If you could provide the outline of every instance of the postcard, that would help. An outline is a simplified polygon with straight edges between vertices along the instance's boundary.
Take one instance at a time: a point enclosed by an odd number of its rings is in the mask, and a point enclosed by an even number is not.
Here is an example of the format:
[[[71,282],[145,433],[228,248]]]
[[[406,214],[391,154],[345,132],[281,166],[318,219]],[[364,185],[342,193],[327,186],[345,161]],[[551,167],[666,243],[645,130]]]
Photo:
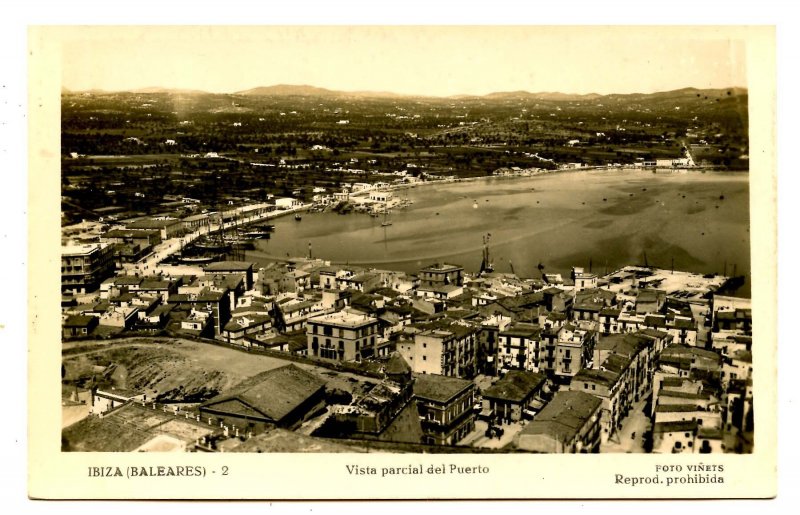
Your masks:
[[[776,100],[774,27],[757,26],[33,26],[29,28],[29,496],[45,499],[558,499],[769,498],[777,490]]]

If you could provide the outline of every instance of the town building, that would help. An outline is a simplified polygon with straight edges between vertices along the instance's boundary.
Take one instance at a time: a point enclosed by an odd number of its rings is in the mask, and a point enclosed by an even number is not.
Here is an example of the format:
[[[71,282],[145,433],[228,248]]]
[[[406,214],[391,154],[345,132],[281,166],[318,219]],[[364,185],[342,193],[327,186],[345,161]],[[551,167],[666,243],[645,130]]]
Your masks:
[[[533,418],[536,412],[542,408],[545,404],[541,397],[546,381],[545,375],[527,371],[511,370],[491,386],[482,392],[483,402],[483,409],[494,413],[496,419],[506,422],[517,422],[525,418]]]
[[[571,275],[574,283],[574,287],[576,292],[586,289],[596,288],[598,283],[598,278],[597,274],[584,271],[584,268],[580,267],[573,267]]]
[[[293,429],[324,408],[325,381],[316,375],[300,368],[293,364],[288,364],[256,375],[245,380],[236,386],[229,392],[211,399],[200,405],[199,410],[202,417],[212,417],[226,425],[240,427],[244,430],[251,431],[274,425],[280,427]]]
[[[420,283],[419,287],[436,287],[446,285],[463,286],[463,276],[464,268],[458,265],[443,263],[436,263],[422,269],[418,273]]]
[[[539,372],[540,346],[540,330],[538,325],[522,323],[516,323],[499,332],[497,343],[497,363],[501,370],[517,369]]]
[[[629,412],[632,400],[628,375],[630,361],[617,355],[612,355],[609,360],[621,362],[612,369],[583,369],[575,375],[570,384],[570,390],[594,395],[602,401],[601,419],[600,424],[602,432],[601,441],[606,442],[618,431],[622,424],[622,420]]]
[[[414,372],[418,374],[435,374],[456,377],[471,378],[477,373],[476,362],[476,355],[478,335],[480,329],[477,325],[450,320],[443,320],[426,324],[410,325],[413,332],[413,340],[405,340],[397,343],[397,349],[409,364]]]
[[[61,286],[62,292],[87,293],[97,290],[103,281],[113,275],[115,270],[114,257],[114,249],[112,245],[104,243],[69,245],[61,247]]]
[[[202,231],[210,229],[211,220],[209,214],[205,213],[193,215],[182,218],[183,230],[190,233],[198,231]]]
[[[471,381],[458,378],[432,374],[422,374],[416,376],[413,389],[419,414],[422,421],[423,436],[423,443],[438,445],[455,445],[475,428],[475,416],[473,410],[475,395],[475,384]]]
[[[65,339],[70,339],[88,337],[99,324],[99,318],[94,316],[80,315],[71,315],[66,318],[62,325],[63,337]]]
[[[307,344],[309,356],[318,357],[342,361],[360,360],[373,355],[380,323],[376,318],[360,314],[356,314],[346,311],[341,311],[324,315],[316,316],[307,320]]]
[[[698,432],[698,425],[696,421],[677,421],[675,422],[664,422],[655,424],[653,428],[653,453],[662,454],[694,453],[695,442]]]
[[[330,406],[329,415],[313,434],[326,437],[419,444],[424,442],[422,426],[414,395],[414,386],[416,381],[412,376],[409,365],[396,353],[389,358],[384,370],[384,380],[371,386],[363,393],[354,397],[348,405],[336,404]]]
[[[243,275],[245,279],[244,286],[246,291],[252,290],[254,283],[254,275],[253,270],[254,264],[250,262],[236,261],[220,261],[208,264],[204,268],[204,273],[211,275],[234,275],[236,276]]]
[[[172,218],[144,218],[130,223],[126,225],[126,230],[137,231],[158,231],[162,240],[166,240],[175,237],[179,236],[185,232],[183,223],[180,219]]]
[[[525,451],[541,453],[598,453],[600,442],[600,420],[601,400],[593,395],[578,391],[559,391],[547,405],[539,412],[534,420],[525,426],[515,439],[517,448]]]
[[[219,290],[209,287],[205,287],[197,293],[179,294],[174,294],[169,297],[169,303],[184,307],[187,309],[208,313],[210,316],[210,322],[216,336],[220,335],[225,325],[230,320],[231,314],[231,300],[227,290]]]
[[[569,323],[558,327],[553,327],[543,330],[541,334],[544,345],[544,353],[540,355],[540,370],[551,373],[561,381],[566,383],[591,360],[597,333],[593,331],[580,329],[574,325]]]

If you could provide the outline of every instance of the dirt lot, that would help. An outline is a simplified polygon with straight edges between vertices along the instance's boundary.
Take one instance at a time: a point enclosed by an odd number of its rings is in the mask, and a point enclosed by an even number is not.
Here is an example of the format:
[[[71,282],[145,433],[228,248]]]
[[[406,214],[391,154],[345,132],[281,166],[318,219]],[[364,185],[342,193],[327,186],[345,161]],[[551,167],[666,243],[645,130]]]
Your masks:
[[[64,345],[65,382],[87,385],[93,378],[99,384],[139,391],[147,394],[148,398],[161,395],[174,400],[201,401],[228,390],[243,380],[258,373],[292,363],[288,360],[250,353],[212,344],[174,338],[131,338],[112,341],[84,341]],[[375,380],[304,364],[296,363],[300,367],[314,372],[327,381],[329,389],[338,388],[349,392],[358,391],[364,383],[374,383]]]

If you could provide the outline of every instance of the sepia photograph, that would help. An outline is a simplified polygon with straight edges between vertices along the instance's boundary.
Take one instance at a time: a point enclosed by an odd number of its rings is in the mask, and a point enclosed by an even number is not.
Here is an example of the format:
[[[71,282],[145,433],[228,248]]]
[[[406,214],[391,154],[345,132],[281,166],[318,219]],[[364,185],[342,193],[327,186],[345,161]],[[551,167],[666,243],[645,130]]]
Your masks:
[[[603,456],[658,455],[629,474],[623,466],[597,487],[627,486],[604,495],[673,497],[738,496],[729,489],[747,478],[744,463],[775,467],[775,205],[763,200],[774,194],[774,79],[765,78],[755,56],[774,53],[773,29],[749,27],[373,26],[89,26],[30,28],[32,97],[50,106],[40,141],[52,145],[31,175],[49,183],[37,246],[50,257],[41,288],[61,306],[42,302],[37,328],[51,365],[31,373],[29,387],[60,398],[60,410],[38,428],[61,460],[81,460],[82,481],[229,475],[236,462],[219,459],[244,454],[252,465],[338,456],[337,474],[353,482],[363,476],[430,481],[437,476],[492,476],[498,468],[535,467],[556,455],[597,455],[563,463],[610,464]],[[544,494],[518,490],[498,496],[528,498]],[[372,495],[349,490],[341,497],[369,499]],[[135,464],[116,465],[123,454],[134,454]]]

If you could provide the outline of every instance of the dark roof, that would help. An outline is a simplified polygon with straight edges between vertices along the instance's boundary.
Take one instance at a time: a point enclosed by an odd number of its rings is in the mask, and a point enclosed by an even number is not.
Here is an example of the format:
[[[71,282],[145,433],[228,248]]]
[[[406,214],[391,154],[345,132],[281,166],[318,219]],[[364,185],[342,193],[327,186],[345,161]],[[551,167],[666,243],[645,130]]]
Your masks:
[[[620,354],[611,354],[605,361],[601,366],[601,368],[617,374],[621,374],[630,367],[632,361],[631,359]]]
[[[752,353],[749,351],[744,350],[740,350],[735,353],[732,357],[734,359],[750,363],[752,363]]]
[[[544,375],[537,373],[524,371],[512,370],[490,387],[483,392],[483,397],[488,398],[518,402],[522,402],[543,385],[546,378]]]
[[[91,316],[79,315],[70,315],[64,323],[64,327],[86,327],[96,320],[96,317]]]
[[[682,329],[697,330],[696,325],[694,321],[683,318],[675,318],[673,324],[675,328]]]
[[[705,411],[695,405],[677,404],[669,405],[659,405],[655,408],[657,413],[684,412],[688,412]]]
[[[529,324],[523,324],[520,323],[509,326],[505,331],[500,331],[499,335],[512,336],[538,338],[540,334],[540,327]]]
[[[716,352],[684,345],[671,345],[664,349],[661,354],[661,360],[666,361],[671,358],[673,359],[683,357],[690,359],[693,358],[702,358],[718,362],[721,360],[720,355]]]
[[[207,272],[209,271],[216,272],[245,272],[253,268],[254,264],[250,262],[236,261],[220,261],[211,263],[205,266],[204,270]]]
[[[577,391],[559,391],[553,398],[537,415],[534,420],[525,426],[519,435],[529,435],[546,434],[562,442],[570,442],[599,408],[602,402],[600,398],[588,393]]]
[[[669,422],[655,423],[653,431],[655,433],[680,432],[694,432],[697,428],[697,421],[675,421],[673,422]]]
[[[658,315],[646,315],[645,318],[644,323],[646,326],[657,327],[666,327],[666,320],[664,316]]]
[[[658,397],[668,397],[684,399],[701,400],[707,400],[712,396],[708,393],[694,393],[690,392],[674,391],[663,389],[658,392]]]
[[[390,375],[400,375],[407,374],[411,372],[411,368],[406,361],[399,352],[394,352],[391,356],[386,365],[384,369],[385,374]]]
[[[169,280],[149,279],[143,280],[139,286],[139,290],[168,290],[173,283]]]
[[[126,276],[118,276],[113,279],[115,285],[119,286],[122,285],[137,285],[141,284],[144,280],[144,278],[135,276],[130,276],[124,275]]]
[[[292,364],[263,372],[244,381],[232,389],[229,394],[216,397],[204,403],[200,407],[216,409],[212,406],[231,400],[237,400],[277,422],[280,421],[309,398],[324,387],[325,383],[321,378]],[[231,415],[236,416],[234,411]]]
[[[605,385],[610,389],[620,378],[622,374],[607,370],[589,369],[583,368],[572,379],[572,383],[584,382],[588,382]]]
[[[160,229],[177,224],[182,224],[181,220],[177,219],[166,219],[162,220],[146,219],[141,219],[133,222],[127,225],[127,229]]]
[[[432,374],[422,374],[416,376],[414,384],[414,394],[421,399],[430,400],[441,403],[446,403],[462,392],[473,386],[472,382],[468,380],[459,378]]]
[[[686,382],[691,382],[692,380],[688,378],[684,378],[676,376],[670,376],[662,378],[662,385],[665,387],[669,387],[682,386]]]
[[[663,338],[669,336],[669,332],[661,331],[656,329],[648,328],[640,329],[636,334],[641,334],[647,336],[655,338]]]
[[[245,317],[233,317],[224,327],[225,331],[233,332],[262,325],[271,322],[271,317],[264,315],[250,315]],[[250,321],[245,325],[241,324],[246,320]]]
[[[139,239],[153,235],[161,234],[158,230],[141,230],[135,231],[118,229],[114,229],[109,231],[102,235],[102,237],[109,238],[126,238]]]

